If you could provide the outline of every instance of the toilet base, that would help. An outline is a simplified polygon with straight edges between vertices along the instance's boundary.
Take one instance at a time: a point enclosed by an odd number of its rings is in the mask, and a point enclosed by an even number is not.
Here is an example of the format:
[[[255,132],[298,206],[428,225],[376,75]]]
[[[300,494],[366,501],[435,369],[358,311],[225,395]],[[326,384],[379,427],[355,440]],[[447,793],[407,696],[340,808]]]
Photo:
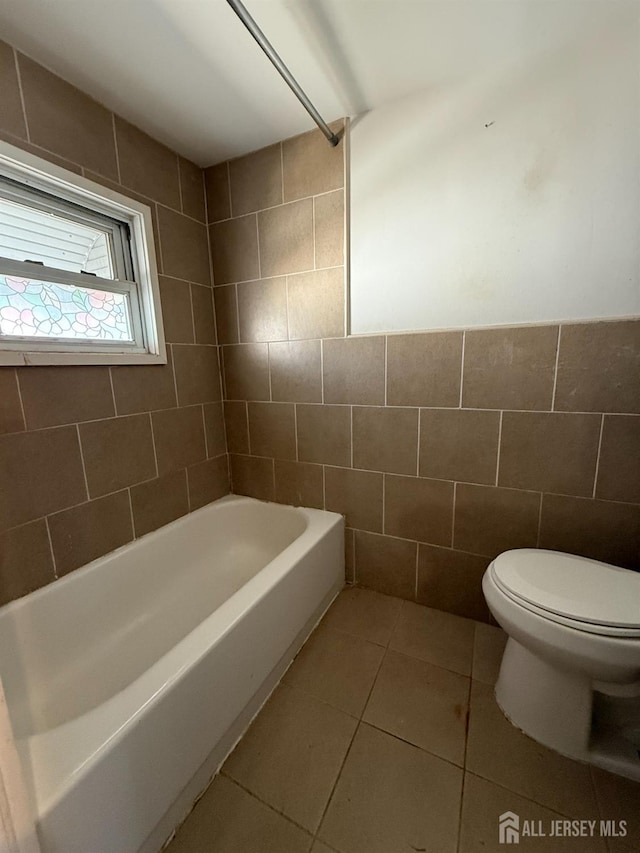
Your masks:
[[[594,684],[587,676],[558,669],[534,654],[510,636],[505,649],[495,694],[498,705],[511,723],[538,742],[568,757],[589,763],[640,782],[640,759],[638,747],[615,731],[593,725]]]

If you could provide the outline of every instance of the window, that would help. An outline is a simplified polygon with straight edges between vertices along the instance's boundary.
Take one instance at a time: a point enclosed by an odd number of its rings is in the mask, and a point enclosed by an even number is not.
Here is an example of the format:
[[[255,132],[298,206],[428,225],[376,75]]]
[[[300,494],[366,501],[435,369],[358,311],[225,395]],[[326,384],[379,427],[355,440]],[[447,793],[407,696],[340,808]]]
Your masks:
[[[4,143],[0,143],[0,364],[85,364],[166,362],[152,233],[150,208],[55,166]]]

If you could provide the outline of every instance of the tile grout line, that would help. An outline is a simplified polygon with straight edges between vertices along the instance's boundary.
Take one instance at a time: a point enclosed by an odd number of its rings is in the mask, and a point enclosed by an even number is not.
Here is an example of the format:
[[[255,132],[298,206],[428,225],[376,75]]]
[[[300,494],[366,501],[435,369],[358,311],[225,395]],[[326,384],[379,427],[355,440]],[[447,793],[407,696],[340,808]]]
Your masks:
[[[320,339],[320,359],[321,381],[321,401],[320,405],[325,405],[324,373],[324,339]]]
[[[24,429],[23,430],[19,430],[16,432],[24,432],[29,431],[26,416],[23,399],[22,391],[20,383],[20,378],[18,370],[14,368],[15,375],[16,385]]]
[[[257,253],[259,280],[263,278],[262,273],[260,251],[260,239],[259,234],[258,215],[259,211],[253,214],[255,217],[256,234],[257,246]]]
[[[418,426],[417,449],[417,456],[416,477],[420,477],[420,458],[421,436],[421,408],[418,408]]]
[[[313,251],[313,267],[315,271],[317,267],[316,264],[316,222],[315,201],[315,197],[312,197],[312,229]]]
[[[118,418],[118,411],[116,402],[112,371],[113,367],[109,365],[108,372],[110,385],[113,405],[114,407],[114,416]]]
[[[18,52],[13,46],[12,48],[17,79],[20,99],[27,137],[27,141],[31,143],[31,136],[27,114],[26,105],[22,82],[20,65],[18,56]]]
[[[294,420],[294,426],[295,448],[295,458],[296,462],[299,462],[298,439],[298,429],[297,410],[297,406],[294,402],[293,406]]]
[[[156,472],[155,478],[159,478],[159,474],[157,454],[154,429],[152,417],[150,412],[146,414],[148,414],[150,428],[151,432],[152,444],[154,455],[155,470]],[[206,442],[206,436],[205,438],[205,444]]]
[[[85,488],[86,489],[87,501],[91,501],[92,499],[89,492],[84,455],[81,438],[78,422],[75,425],[81,461],[84,480]],[[86,501],[81,502],[85,503]]]
[[[54,577],[56,579],[59,577],[57,569],[57,563],[53,546],[51,533],[49,523],[49,516],[44,517],[45,524],[49,545],[52,561]]]
[[[353,411],[354,407],[350,405],[350,466],[350,470],[354,468],[354,453],[353,430]]]
[[[592,499],[596,499],[596,494],[599,471],[604,425],[605,415],[603,412],[601,419],[599,437],[596,460],[596,463],[594,475],[594,482],[592,494]]]
[[[130,517],[132,529],[132,534],[134,539],[138,538],[137,537],[133,508],[132,500],[131,487],[127,487],[128,498]]]
[[[503,417],[504,413],[501,409],[500,413],[498,437],[497,452],[496,469],[495,486],[498,487],[499,481],[500,460],[501,456],[502,428],[503,430]]]
[[[558,333],[556,347],[556,354],[554,370],[554,377],[551,402],[551,412],[555,411],[558,370],[560,350],[562,326],[561,323],[558,327]]]
[[[194,308],[193,299],[192,283],[189,283],[189,293],[190,311],[192,324],[192,328],[193,344],[197,345],[198,343],[196,339],[195,314]]]
[[[456,502],[457,496],[457,481],[453,483],[453,497],[452,520],[451,545],[451,549],[454,549],[455,533]]]
[[[209,454],[208,439],[207,435],[206,420],[204,406],[206,404],[201,404],[202,408],[202,421],[204,437],[205,449],[205,454],[206,460],[210,459]],[[223,421],[224,419],[224,412],[223,414]],[[226,441],[226,435],[225,438]]]

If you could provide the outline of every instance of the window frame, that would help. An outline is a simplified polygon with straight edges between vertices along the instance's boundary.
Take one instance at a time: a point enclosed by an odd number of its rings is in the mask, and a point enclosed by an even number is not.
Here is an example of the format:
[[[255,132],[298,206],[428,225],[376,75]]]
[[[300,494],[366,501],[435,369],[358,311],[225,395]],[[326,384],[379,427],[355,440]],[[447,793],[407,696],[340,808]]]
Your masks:
[[[0,274],[19,275],[39,279],[126,294],[128,298],[135,341],[131,343],[96,341],[77,339],[53,339],[38,341],[33,339],[9,340],[0,336],[0,366],[20,365],[121,364],[166,364],[167,360],[153,232],[153,220],[150,207],[109,188],[67,170],[0,140],[0,175],[20,184],[82,208],[90,221],[92,213],[115,220],[128,228],[131,270],[116,269],[116,275],[126,272],[127,280],[110,280],[19,261],[1,260]]]

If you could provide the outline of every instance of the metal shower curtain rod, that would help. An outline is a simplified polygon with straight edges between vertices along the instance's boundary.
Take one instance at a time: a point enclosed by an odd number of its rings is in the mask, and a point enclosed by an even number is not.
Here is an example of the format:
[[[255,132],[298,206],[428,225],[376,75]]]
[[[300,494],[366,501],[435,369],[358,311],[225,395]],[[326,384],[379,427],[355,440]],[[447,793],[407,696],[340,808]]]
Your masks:
[[[226,0],[293,92],[312,118],[327,139],[330,145],[334,147],[340,143],[340,137],[333,132],[317,110],[291,73],[288,68],[243,4],[240,0]]]

